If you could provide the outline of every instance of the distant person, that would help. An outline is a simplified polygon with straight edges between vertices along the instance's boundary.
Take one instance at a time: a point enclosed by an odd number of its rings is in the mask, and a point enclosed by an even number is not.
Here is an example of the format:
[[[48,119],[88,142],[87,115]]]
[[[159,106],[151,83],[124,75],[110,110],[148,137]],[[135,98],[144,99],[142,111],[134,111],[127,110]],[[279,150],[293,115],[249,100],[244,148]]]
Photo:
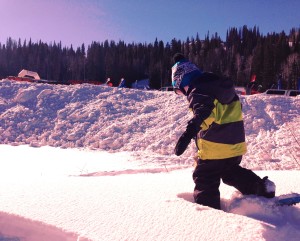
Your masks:
[[[251,95],[253,91],[253,89],[255,93],[257,89],[256,85],[257,87],[256,79],[256,75],[252,75],[250,82],[247,84],[246,89],[246,93],[247,95]]]
[[[243,194],[248,195],[252,194],[269,198],[275,197],[275,184],[266,177],[262,179],[253,172],[240,166],[242,157],[246,152],[246,148],[244,126],[242,116],[242,107],[239,98],[235,93],[233,85],[228,85],[230,79],[224,79],[222,83],[228,89],[220,92],[216,83],[220,83],[220,78],[214,74],[202,72],[197,66],[186,60],[182,54],[179,53],[174,55],[173,59],[175,63],[172,69],[172,84],[176,93],[186,96],[189,103],[189,107],[193,113],[193,117],[188,123],[185,131],[181,136],[178,141],[175,148],[175,154],[178,156],[184,153],[191,140],[195,138],[198,150],[196,165],[193,175],[193,179],[195,184],[194,193],[194,199],[196,203],[217,209],[221,209],[220,204],[220,196],[219,187],[221,178],[225,184],[235,187]],[[222,104],[221,99],[228,102]]]
[[[127,86],[126,85],[126,81],[123,77],[120,82],[118,87],[121,88],[126,88]]]
[[[110,78],[108,78],[106,82],[106,85],[112,87],[113,87],[113,84]]]

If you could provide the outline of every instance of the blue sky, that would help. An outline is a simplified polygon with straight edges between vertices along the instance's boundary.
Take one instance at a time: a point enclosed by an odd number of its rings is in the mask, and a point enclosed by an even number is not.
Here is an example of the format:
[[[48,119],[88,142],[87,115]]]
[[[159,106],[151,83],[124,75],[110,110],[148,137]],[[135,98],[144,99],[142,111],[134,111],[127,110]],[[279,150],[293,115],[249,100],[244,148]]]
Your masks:
[[[287,34],[293,27],[300,28],[300,0],[253,0],[249,1],[237,0],[155,0],[148,1],[140,0],[0,0],[0,43],[5,43],[8,37],[18,40],[20,37],[22,41],[31,39],[35,42],[41,40],[48,43],[61,41],[64,46],[70,46],[79,47],[83,42],[87,45],[94,41],[104,42],[105,40],[124,41],[128,43],[152,43],[157,39],[168,43],[174,38],[185,41],[189,37],[196,37],[196,33],[202,40],[209,32],[210,36],[216,32],[225,40],[227,30],[232,27],[239,28],[246,24],[249,28],[257,26],[262,34],[285,31]]]

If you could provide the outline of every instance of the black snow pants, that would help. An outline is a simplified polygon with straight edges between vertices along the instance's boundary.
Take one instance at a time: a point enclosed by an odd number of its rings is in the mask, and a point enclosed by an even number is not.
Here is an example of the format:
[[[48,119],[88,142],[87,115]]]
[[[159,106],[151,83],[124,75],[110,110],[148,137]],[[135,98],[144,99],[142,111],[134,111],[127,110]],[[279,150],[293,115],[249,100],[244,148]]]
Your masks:
[[[212,207],[216,209],[221,209],[220,204],[220,195],[219,188],[221,179],[226,184],[234,187],[238,190],[245,195],[256,194],[258,185],[261,181],[260,177],[250,170],[243,168],[239,165],[242,159],[242,156],[238,156],[230,158],[218,160],[204,160],[198,159],[196,168],[193,173],[193,179],[195,184],[194,195],[195,202],[199,204]]]

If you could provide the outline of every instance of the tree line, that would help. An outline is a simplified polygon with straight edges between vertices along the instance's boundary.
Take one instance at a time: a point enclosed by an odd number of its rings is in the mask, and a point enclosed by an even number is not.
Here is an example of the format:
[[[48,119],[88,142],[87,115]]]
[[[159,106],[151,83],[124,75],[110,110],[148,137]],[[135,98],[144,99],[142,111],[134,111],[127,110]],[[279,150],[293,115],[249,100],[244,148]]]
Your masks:
[[[98,42],[94,41],[87,47],[83,44],[77,48],[62,46],[61,42],[47,43],[40,41],[35,43],[30,40],[18,41],[8,38],[5,44],[0,43],[0,79],[12,75],[16,75],[23,69],[39,72],[38,73],[42,79],[55,80],[59,83],[66,83],[71,80],[86,82],[90,81],[104,83],[109,77],[116,86],[121,78],[125,78],[129,87],[134,81],[148,78],[150,82],[150,87],[157,89],[171,84],[171,76],[172,58],[175,53],[181,52],[191,61],[204,71],[210,71],[231,77],[237,86],[246,86],[252,77],[256,75],[256,81],[265,89],[269,88],[281,78],[284,88],[291,89],[296,89],[297,81],[300,77],[300,30],[293,27],[287,35],[284,31],[277,33],[269,33],[265,35],[261,34],[258,27],[249,28],[245,26],[238,28],[230,28],[227,32],[225,42],[216,33],[210,36],[209,33],[201,40],[198,34],[194,37],[188,37],[185,41],[174,39],[166,43],[156,40],[152,43],[130,43],[110,41]]]

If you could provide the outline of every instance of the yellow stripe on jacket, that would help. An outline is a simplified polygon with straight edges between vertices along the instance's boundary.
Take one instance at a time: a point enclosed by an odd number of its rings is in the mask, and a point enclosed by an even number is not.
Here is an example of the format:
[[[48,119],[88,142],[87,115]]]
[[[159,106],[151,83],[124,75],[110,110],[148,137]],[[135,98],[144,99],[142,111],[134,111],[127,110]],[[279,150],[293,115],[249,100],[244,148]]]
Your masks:
[[[241,104],[239,100],[236,100],[229,104],[221,104],[216,100],[214,101],[215,107],[210,116],[202,122],[201,127],[201,131],[197,140],[198,152],[198,157],[203,160],[210,159],[223,159],[242,155],[246,153],[247,148],[246,148],[244,127],[243,123],[242,114]]]

